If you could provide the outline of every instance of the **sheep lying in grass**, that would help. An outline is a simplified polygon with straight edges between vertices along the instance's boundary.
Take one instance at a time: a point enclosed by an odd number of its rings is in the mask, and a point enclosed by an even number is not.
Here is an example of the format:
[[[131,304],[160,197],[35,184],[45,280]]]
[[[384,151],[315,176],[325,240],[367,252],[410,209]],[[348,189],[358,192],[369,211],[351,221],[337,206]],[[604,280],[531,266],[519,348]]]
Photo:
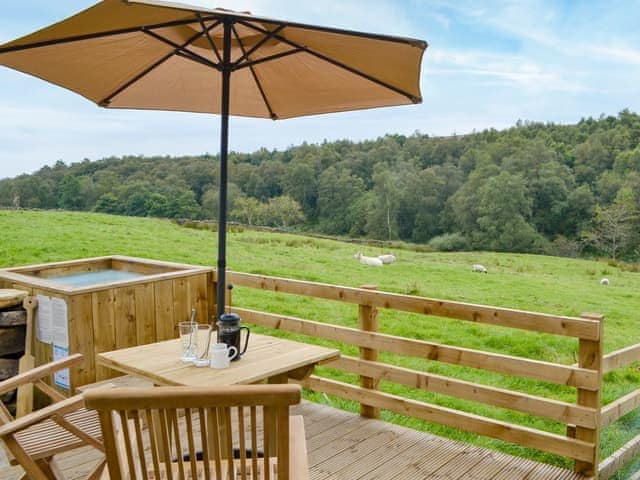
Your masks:
[[[483,273],[487,274],[488,272],[486,268],[483,265],[479,264],[474,264],[472,267],[472,272]]]
[[[609,283],[609,279],[605,278],[602,278],[600,281],[600,285],[607,286],[608,286],[610,282]]]
[[[379,259],[381,260],[383,264],[391,264],[395,262],[396,261],[396,257],[394,255],[390,254],[382,254],[384,255],[379,255],[378,258]]]
[[[382,267],[383,265],[383,261],[376,257],[368,257],[364,255],[360,252],[359,252],[353,256],[360,261],[360,263],[364,265]]]

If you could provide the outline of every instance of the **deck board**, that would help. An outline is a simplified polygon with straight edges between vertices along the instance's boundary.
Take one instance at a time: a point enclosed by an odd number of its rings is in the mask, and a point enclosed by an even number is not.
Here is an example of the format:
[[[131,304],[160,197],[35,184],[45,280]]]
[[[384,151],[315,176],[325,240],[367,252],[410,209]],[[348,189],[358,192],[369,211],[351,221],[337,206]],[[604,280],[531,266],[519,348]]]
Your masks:
[[[377,420],[364,419],[354,414],[308,402],[294,408],[294,413],[304,415],[311,480],[530,480],[586,480],[581,476],[564,469],[457,442]],[[92,448],[86,448],[60,456],[59,463],[69,480],[84,480],[101,456]],[[18,480],[23,473],[19,467],[0,467],[0,480]]]

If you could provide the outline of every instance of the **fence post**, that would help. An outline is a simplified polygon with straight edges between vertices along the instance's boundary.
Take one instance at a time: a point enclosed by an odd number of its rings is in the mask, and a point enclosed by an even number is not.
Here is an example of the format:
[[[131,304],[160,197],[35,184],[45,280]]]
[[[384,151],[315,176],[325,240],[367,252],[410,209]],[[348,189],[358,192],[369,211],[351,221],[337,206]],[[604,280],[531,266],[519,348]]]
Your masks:
[[[378,309],[374,306],[360,304],[359,307],[359,326],[362,331],[373,332],[377,332],[379,328],[378,321]],[[380,409],[372,406],[361,403],[360,410],[361,416],[369,418],[380,419]],[[378,361],[378,350],[362,347],[360,347],[360,360]],[[376,390],[379,388],[379,380],[374,378],[360,375],[360,386],[367,389]],[[370,290],[376,290],[379,288],[374,285],[364,285],[359,288]]]
[[[586,441],[595,445],[594,456],[590,462],[576,460],[574,466],[574,470],[579,473],[589,477],[597,477],[598,472],[598,468],[600,437],[600,424],[603,356],[604,326],[604,316],[599,314],[583,313],[580,318],[599,321],[599,340],[591,340],[579,339],[579,367],[591,370],[596,370],[598,374],[598,389],[593,391],[577,388],[577,404],[586,407],[597,409],[596,420],[596,427],[592,429],[578,426],[575,429],[575,439]]]

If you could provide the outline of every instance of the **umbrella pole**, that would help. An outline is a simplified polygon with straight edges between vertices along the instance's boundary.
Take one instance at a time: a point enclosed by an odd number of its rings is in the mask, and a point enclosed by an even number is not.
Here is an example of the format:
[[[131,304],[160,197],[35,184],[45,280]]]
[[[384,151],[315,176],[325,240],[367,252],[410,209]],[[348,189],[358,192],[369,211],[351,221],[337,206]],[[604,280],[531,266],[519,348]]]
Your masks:
[[[217,281],[217,320],[224,313],[225,307],[226,273],[226,240],[227,206],[228,160],[229,117],[230,103],[231,57],[231,32],[232,26],[230,21],[224,20],[224,37],[222,71],[221,118],[221,135],[219,181],[219,209]]]

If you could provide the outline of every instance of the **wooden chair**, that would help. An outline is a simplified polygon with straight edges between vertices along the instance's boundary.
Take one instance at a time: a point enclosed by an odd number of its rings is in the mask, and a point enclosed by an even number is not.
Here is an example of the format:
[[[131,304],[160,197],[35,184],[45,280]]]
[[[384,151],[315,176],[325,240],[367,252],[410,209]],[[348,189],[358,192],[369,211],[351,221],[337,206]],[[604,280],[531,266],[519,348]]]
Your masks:
[[[227,480],[308,480],[308,469],[303,417],[289,415],[289,406],[300,402],[300,387],[293,385],[253,385],[203,388],[183,387],[158,387],[151,389],[106,389],[90,391],[85,394],[87,408],[95,409],[99,412],[103,433],[110,480],[154,479]]]
[[[4,404],[0,401],[0,436],[6,447],[10,463],[21,466],[25,472],[23,479],[38,480],[65,479],[55,460],[55,455],[89,445],[103,452],[99,420],[96,412],[85,409],[82,394],[67,398],[42,380],[54,373],[82,362],[82,355],[76,354],[65,359],[50,363],[19,374],[0,383],[0,396],[21,386],[31,384],[50,398],[54,403],[16,419],[14,419]],[[89,479],[97,479],[104,469],[105,461],[103,459],[89,475]]]

